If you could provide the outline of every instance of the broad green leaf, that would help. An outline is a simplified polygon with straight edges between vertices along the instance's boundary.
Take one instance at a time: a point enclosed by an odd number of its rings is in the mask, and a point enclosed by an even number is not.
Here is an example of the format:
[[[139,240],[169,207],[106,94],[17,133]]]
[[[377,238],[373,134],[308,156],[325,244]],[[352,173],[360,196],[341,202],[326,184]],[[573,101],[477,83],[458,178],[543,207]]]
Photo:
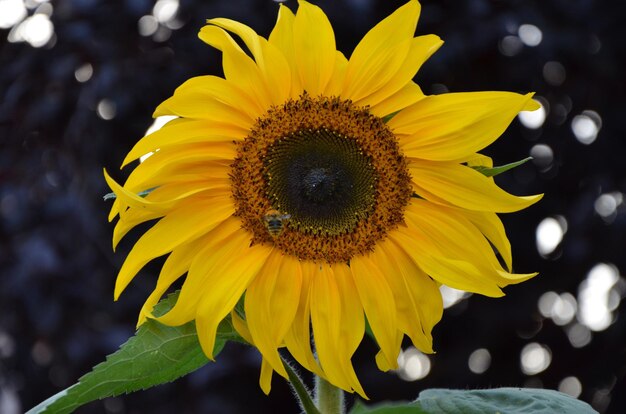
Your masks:
[[[414,402],[396,403],[385,403],[368,407],[358,400],[349,414],[483,414],[487,413],[526,414],[585,414],[598,413],[591,406],[568,395],[556,391],[541,389],[500,388],[496,389],[472,390],[429,389],[421,392],[418,399]]]
[[[591,406],[570,396],[553,390],[537,389],[504,388],[496,389],[472,390],[429,389],[421,392],[417,401],[426,414],[454,414],[458,413],[471,414],[498,413],[517,414],[582,414],[597,413]]]
[[[511,163],[500,166],[493,167],[479,166],[473,166],[474,169],[480,172],[485,176],[490,177],[498,175],[521,165],[533,159],[532,157],[527,157],[527,158]]]
[[[209,362],[202,351],[198,340],[194,321],[178,327],[167,326],[149,319],[138,330],[118,351],[108,356],[105,361],[95,366],[91,372],[81,377],[77,383],[55,395],[30,410],[27,414],[50,413],[68,413],[85,404],[95,400],[141,390],[172,381],[197,369]],[[229,319],[224,319],[219,328],[214,352],[215,356],[222,350],[227,340],[243,341],[235,331]],[[178,296],[178,292],[169,296],[154,307],[154,315],[160,316],[169,310],[175,303]]]
[[[429,414],[421,408],[418,402],[408,403],[409,402],[399,403],[384,403],[368,406],[359,401],[358,400],[350,411],[350,414]]]

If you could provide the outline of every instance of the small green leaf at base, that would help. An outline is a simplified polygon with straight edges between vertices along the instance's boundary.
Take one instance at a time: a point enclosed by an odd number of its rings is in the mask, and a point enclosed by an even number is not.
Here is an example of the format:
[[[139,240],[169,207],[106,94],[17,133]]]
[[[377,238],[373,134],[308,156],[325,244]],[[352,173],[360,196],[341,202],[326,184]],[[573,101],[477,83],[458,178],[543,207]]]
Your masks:
[[[118,351],[108,356],[105,361],[95,366],[91,372],[81,377],[77,383],[53,396],[30,410],[27,414],[52,413],[68,413],[85,404],[98,399],[129,393],[172,381],[201,367],[209,362],[199,344],[194,321],[178,327],[167,326],[149,318],[138,330],[136,334],[120,347]],[[232,326],[230,319],[224,319],[219,328],[214,352],[215,356],[222,350],[227,340],[241,340]],[[154,315],[162,315],[174,305],[178,295],[176,293],[169,296],[158,304],[154,310]]]
[[[500,174],[510,170],[519,166],[533,159],[532,157],[527,157],[527,158],[511,163],[500,166],[493,167],[479,166],[473,166],[473,168],[484,175],[488,177],[492,177]]]
[[[496,389],[472,390],[431,389],[422,391],[416,401],[409,403],[387,403],[369,407],[357,402],[349,414],[483,414],[487,413],[518,414],[587,414],[598,413],[591,406],[566,394],[551,390],[541,389],[500,388]]]

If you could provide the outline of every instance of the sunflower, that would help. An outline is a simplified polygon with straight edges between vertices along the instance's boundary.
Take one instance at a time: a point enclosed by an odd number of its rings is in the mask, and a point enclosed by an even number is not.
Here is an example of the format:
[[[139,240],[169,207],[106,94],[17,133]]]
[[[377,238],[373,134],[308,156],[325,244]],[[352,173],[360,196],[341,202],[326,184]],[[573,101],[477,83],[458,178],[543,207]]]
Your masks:
[[[188,80],[155,110],[154,116],[176,116],[162,128],[140,140],[125,158],[122,167],[148,153],[155,153],[135,167],[123,187],[104,174],[116,197],[109,219],[119,216],[113,235],[114,247],[127,232],[140,223],[157,220],[136,242],[118,274],[115,289],[116,300],[142,267],[157,257],[167,255],[154,289],[141,310],[138,324],[152,317],[152,308],[176,280],[185,276],[176,306],[156,320],[174,326],[195,320],[201,347],[212,360],[218,324],[230,314],[238,332],[258,349],[263,357],[260,384],[269,393],[272,372],[288,377],[278,350],[284,347],[303,367],[345,390],[365,395],[350,360],[363,338],[367,319],[380,351],[375,359],[381,370],[395,369],[404,334],[421,352],[432,353],[432,329],[442,316],[441,284],[492,297],[503,296],[502,287],[527,280],[536,274],[512,274],[511,247],[497,213],[518,211],[540,200],[540,195],[519,197],[507,193],[473,166],[492,166],[490,158],[476,153],[499,137],[519,112],[538,108],[531,95],[505,92],[450,93],[426,97],[412,78],[425,60],[443,44],[437,35],[414,36],[421,4],[411,0],[367,32],[348,59],[336,49],[332,26],[320,8],[301,0],[296,13],[281,4],[275,26],[267,40],[239,22],[222,18],[211,19],[199,32],[200,39],[222,52],[224,77],[202,76]],[[234,311],[241,299],[244,312]]]

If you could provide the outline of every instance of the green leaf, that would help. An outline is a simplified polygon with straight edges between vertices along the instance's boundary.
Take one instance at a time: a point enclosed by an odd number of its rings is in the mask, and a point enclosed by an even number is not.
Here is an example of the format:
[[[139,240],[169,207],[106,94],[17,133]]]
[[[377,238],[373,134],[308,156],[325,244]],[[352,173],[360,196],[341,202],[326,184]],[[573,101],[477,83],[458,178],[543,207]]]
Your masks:
[[[598,413],[591,406],[568,395],[552,390],[539,389],[499,388],[498,389],[470,390],[429,389],[421,392],[418,399],[414,402],[398,403],[385,403],[372,406],[365,406],[362,402],[357,401],[349,414],[476,414],[495,413],[518,414],[585,414]]]
[[[79,382],[51,397],[32,409],[26,414],[51,413],[68,413],[85,404],[98,399],[129,393],[172,381],[197,369],[209,362],[199,344],[194,321],[178,327],[167,326],[149,318],[138,330],[118,351],[108,356],[105,361],[95,366],[91,372],[80,378]],[[243,341],[235,331],[229,318],[223,321],[219,326],[214,353],[215,356],[222,350],[227,340],[236,340]],[[156,317],[166,313],[175,303],[178,296],[178,291],[156,305],[153,311]]]
[[[527,158],[511,163],[500,166],[493,167],[479,166],[473,166],[474,169],[480,172],[486,176],[489,177],[495,176],[505,172],[521,165],[533,159],[532,157],[527,157]]]
[[[429,414],[421,408],[419,402],[407,403],[409,402],[399,403],[382,403],[371,406],[367,406],[358,400],[350,411],[350,414]]]
[[[495,413],[520,414],[524,413],[543,414],[580,414],[597,413],[591,406],[566,394],[551,390],[539,389],[504,388],[497,389],[471,390],[430,389],[421,392],[417,401],[426,414],[450,414],[457,413],[472,414]]]

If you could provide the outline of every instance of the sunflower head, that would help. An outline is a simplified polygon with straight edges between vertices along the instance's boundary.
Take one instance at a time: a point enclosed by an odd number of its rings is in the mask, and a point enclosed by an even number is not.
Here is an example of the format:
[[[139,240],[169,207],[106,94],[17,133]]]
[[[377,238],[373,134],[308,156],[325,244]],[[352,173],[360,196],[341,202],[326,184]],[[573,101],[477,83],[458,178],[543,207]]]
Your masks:
[[[285,347],[301,365],[339,387],[365,395],[350,360],[363,338],[366,317],[380,350],[376,360],[382,370],[394,369],[404,334],[423,352],[432,352],[432,329],[442,316],[441,284],[494,297],[503,295],[501,288],[535,275],[512,273],[511,248],[497,213],[517,211],[539,200],[541,196],[518,197],[505,192],[473,166],[492,167],[490,159],[477,153],[500,136],[519,111],[537,108],[531,96],[505,92],[452,93],[426,97],[412,78],[422,64],[442,43],[436,35],[414,36],[421,5],[411,0],[369,31],[347,59],[336,49],[332,26],[320,8],[301,0],[296,14],[281,4],[276,25],[267,39],[240,23],[223,18],[213,19],[200,31],[200,38],[223,53],[224,77],[204,76],[190,79],[155,110],[155,115],[176,117],[161,129],[141,139],[129,153],[123,165],[151,152],[155,154],[135,167],[123,187],[104,174],[117,197],[109,218],[120,217],[114,232],[114,247],[130,229],[143,222],[157,220],[133,247],[119,273],[115,291],[116,299],[146,262],[167,255],[154,289],[140,312],[139,323],[152,316],[152,308],[176,280],[185,277],[176,306],[157,320],[173,326],[195,320],[201,345],[211,359],[218,325],[230,313],[236,330],[262,353],[261,386],[268,393],[273,371],[288,377],[277,349]],[[243,296],[244,315],[233,310]],[[246,50],[232,37],[239,37]]]

